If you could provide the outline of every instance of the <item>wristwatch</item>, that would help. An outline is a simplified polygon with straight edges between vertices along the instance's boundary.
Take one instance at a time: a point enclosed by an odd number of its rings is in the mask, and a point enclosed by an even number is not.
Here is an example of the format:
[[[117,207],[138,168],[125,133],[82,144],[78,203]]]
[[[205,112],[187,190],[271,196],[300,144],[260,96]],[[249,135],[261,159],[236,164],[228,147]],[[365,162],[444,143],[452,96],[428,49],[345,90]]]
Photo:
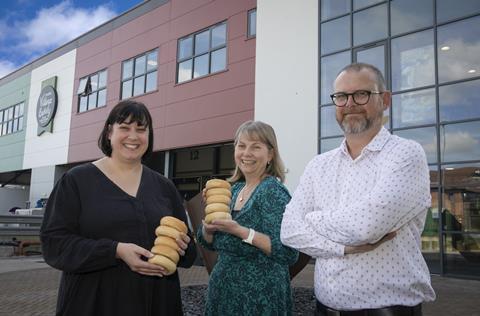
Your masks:
[[[251,245],[252,245],[254,236],[255,234],[255,230],[254,230],[250,228],[249,229],[249,233],[247,238],[242,240],[242,241]]]

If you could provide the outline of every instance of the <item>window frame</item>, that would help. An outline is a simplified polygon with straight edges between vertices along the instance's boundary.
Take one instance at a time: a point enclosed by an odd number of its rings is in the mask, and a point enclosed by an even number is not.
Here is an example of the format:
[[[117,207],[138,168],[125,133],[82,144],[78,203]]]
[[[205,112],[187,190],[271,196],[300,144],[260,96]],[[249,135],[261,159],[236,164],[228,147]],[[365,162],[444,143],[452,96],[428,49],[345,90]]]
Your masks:
[[[131,98],[136,97],[158,90],[158,61],[159,51],[158,47],[142,53],[133,57],[122,61],[121,66],[120,94],[119,99],[124,100]],[[156,87],[152,90],[146,91],[147,87],[147,78],[149,74],[157,72],[156,79]],[[143,92],[135,95],[135,81],[140,78],[143,77]],[[144,67],[143,72],[139,74],[135,74],[137,64],[137,60],[139,60],[144,57],[145,59],[145,63]],[[148,64],[148,56],[153,53],[156,53],[156,59],[157,65],[153,68],[149,69]],[[124,77],[124,65],[129,62],[131,62],[131,72],[128,77]],[[129,95],[123,97],[124,87],[124,83],[129,82],[131,86]]]
[[[108,84],[108,68],[104,68],[96,72],[83,77],[79,79],[79,83],[77,91],[77,113],[84,113],[107,105],[107,101],[106,96]],[[105,104],[101,105],[98,105],[99,95],[101,91],[105,91]],[[102,73],[105,73],[105,85],[100,87],[100,77]],[[92,85],[92,77],[94,77],[97,76],[97,81],[95,90],[93,90]],[[95,95],[95,106],[90,107],[90,101],[92,95]],[[82,111],[81,106],[82,97],[86,99],[85,109]]]
[[[256,38],[256,29],[257,29],[256,24],[257,19],[256,14],[257,8],[253,8],[247,11],[247,39],[254,38]],[[255,13],[255,32],[253,35],[252,32],[251,27],[250,18],[253,13]]]

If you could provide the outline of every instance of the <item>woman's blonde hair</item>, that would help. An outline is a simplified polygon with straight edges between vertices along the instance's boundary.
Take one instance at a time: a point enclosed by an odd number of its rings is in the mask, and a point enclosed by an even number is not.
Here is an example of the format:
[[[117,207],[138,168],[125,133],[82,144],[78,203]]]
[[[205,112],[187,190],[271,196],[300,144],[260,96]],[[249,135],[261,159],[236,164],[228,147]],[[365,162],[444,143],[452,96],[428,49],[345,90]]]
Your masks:
[[[285,168],[279,154],[277,141],[275,133],[273,129],[270,125],[260,121],[246,121],[237,130],[235,136],[234,147],[238,144],[239,139],[242,135],[246,135],[250,139],[257,140],[265,144],[272,153],[272,158],[265,170],[265,174],[275,177],[283,183],[285,179]],[[244,175],[237,164],[233,174],[227,181],[234,182],[245,179]]]

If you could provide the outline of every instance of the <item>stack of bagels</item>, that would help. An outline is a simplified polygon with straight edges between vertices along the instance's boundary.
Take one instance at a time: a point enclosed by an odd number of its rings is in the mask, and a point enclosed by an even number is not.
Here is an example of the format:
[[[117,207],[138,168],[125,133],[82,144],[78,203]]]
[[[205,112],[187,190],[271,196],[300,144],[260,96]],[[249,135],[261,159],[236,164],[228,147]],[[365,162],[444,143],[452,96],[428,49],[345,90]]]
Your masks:
[[[180,248],[175,239],[182,239],[182,234],[186,234],[188,230],[186,225],[183,221],[171,216],[166,216],[161,219],[160,224],[155,231],[157,237],[151,250],[154,255],[153,257],[149,258],[148,262],[162,266],[166,271],[166,275],[173,274],[176,270],[178,262],[180,258],[178,252]]]
[[[218,179],[212,179],[207,182],[205,187],[206,189],[206,203],[207,205],[205,209],[205,222],[208,224],[217,219],[231,219],[230,209],[231,197],[231,187],[230,183],[224,180]]]

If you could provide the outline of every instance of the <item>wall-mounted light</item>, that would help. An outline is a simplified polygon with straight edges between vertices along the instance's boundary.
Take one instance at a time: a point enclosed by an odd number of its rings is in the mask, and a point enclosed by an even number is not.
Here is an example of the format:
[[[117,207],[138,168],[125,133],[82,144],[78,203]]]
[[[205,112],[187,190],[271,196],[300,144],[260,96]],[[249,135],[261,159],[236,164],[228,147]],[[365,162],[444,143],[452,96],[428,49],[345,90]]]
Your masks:
[[[447,51],[450,50],[450,47],[448,46],[445,46],[441,47],[442,52],[443,51]]]

